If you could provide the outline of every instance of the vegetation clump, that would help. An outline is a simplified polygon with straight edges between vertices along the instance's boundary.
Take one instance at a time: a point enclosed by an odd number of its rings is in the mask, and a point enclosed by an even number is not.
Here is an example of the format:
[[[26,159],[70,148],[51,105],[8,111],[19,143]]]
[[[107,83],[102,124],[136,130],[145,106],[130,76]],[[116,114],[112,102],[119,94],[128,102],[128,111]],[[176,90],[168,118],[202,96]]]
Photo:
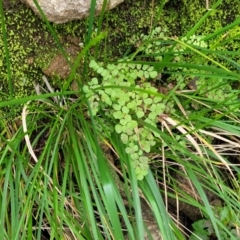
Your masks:
[[[160,115],[166,113],[168,104],[165,100],[163,96],[158,93],[158,88],[151,86],[151,83],[146,81],[157,77],[158,73],[155,71],[153,66],[137,64],[121,63],[115,64],[108,64],[105,68],[93,60],[90,63],[90,67],[99,74],[100,78],[94,77],[88,84],[83,87],[83,91],[85,92],[90,104],[91,111],[94,117],[95,116],[100,113],[104,114],[104,118],[103,125],[107,125],[111,126],[113,121],[115,124],[115,131],[120,135],[120,139],[126,146],[125,150],[131,157],[133,166],[136,171],[137,177],[140,181],[148,172],[149,160],[146,154],[150,152],[152,147],[156,144],[155,138],[160,136],[144,124],[147,124],[156,129],[157,127],[158,119]]]
[[[116,64],[108,64],[105,68],[102,63],[98,63],[92,59],[90,63],[90,68],[94,70],[97,76],[91,79],[83,89],[89,101],[92,114],[95,116],[104,113],[104,117],[103,124],[113,131],[110,126],[113,122],[115,125],[115,130],[120,136],[121,141],[126,145],[125,152],[130,154],[138,179],[142,179],[148,172],[149,162],[147,155],[160,138],[156,131],[159,118],[162,114],[173,114],[175,110],[173,101],[167,100],[165,96],[159,93],[157,86],[154,83],[159,74],[158,67],[139,63],[130,63],[126,57],[125,61],[121,60]],[[132,42],[139,47],[138,52],[141,52],[143,57],[151,59],[156,62],[172,61],[173,64],[166,63],[165,67],[159,71],[164,72],[171,73],[167,79],[167,83],[174,83],[178,90],[185,90],[189,89],[193,90],[200,96],[204,96],[211,100],[222,101],[235,102],[237,97],[232,91],[231,85],[223,78],[211,78],[211,71],[208,70],[209,64],[204,62],[206,59],[199,54],[201,49],[208,49],[208,44],[203,40],[205,36],[199,36],[193,35],[189,37],[184,37],[177,42],[166,36],[168,30],[165,28],[157,27],[151,32],[150,36],[142,34],[137,37],[132,36]],[[190,108],[200,108],[197,104],[192,104]],[[201,67],[197,70],[188,66],[192,66]],[[186,67],[182,66],[186,63]],[[152,126],[154,130],[150,130]]]
[[[239,213],[237,213],[237,215],[232,214],[230,209],[226,206],[221,206],[221,204],[218,205],[214,207],[214,211],[216,216],[223,225],[232,233],[236,240],[240,237],[238,231],[235,226],[239,226],[240,225],[239,218]],[[212,224],[210,220],[208,219],[201,219],[197,221],[192,224],[194,230],[192,235],[191,235],[189,239],[192,240],[196,240],[200,238],[200,239],[207,240],[211,238],[211,237],[215,237],[215,232]],[[221,239],[227,240],[229,237],[227,233],[221,229],[220,233]]]
[[[221,238],[232,239],[239,238],[239,150],[240,146],[239,109],[239,86],[234,82],[239,80],[237,54],[225,46],[228,42],[237,43],[239,20],[215,32],[215,27],[223,26],[213,21],[220,9],[209,11],[202,16],[206,10],[204,2],[198,3],[203,9],[196,13],[190,12],[191,20],[188,25],[188,34],[182,20],[177,22],[181,14],[175,14],[178,8],[185,9],[189,1],[185,0],[161,1],[162,5],[154,0],[132,2],[138,9],[122,9],[122,5],[115,9],[116,15],[102,13],[95,24],[93,13],[84,26],[75,21],[62,27],[49,23],[45,28],[46,38],[39,38],[39,31],[28,32],[33,38],[25,40],[13,35],[14,26],[9,21],[6,27],[16,48],[6,41],[1,43],[0,48],[8,46],[11,52],[8,61],[2,60],[2,67],[11,67],[14,75],[5,72],[3,85],[8,85],[11,93],[11,79],[18,85],[18,77],[27,87],[26,75],[32,84],[39,76],[32,77],[31,72],[46,64],[45,54],[40,55],[40,51],[49,44],[54,50],[66,47],[61,45],[63,38],[79,37],[75,44],[86,42],[72,67],[70,77],[56,87],[43,76],[47,91],[42,85],[36,85],[37,92],[25,98],[21,96],[16,100],[6,92],[1,92],[7,100],[0,100],[0,123],[2,128],[0,136],[1,200],[0,239],[108,239],[140,239],[147,234],[149,239],[154,237],[153,224],[157,229],[158,236],[164,239]],[[68,91],[67,87],[73,79],[79,79],[78,69],[81,73],[81,79],[84,84],[76,91]],[[22,110],[21,118],[7,122],[9,115],[14,116],[15,107],[21,106]],[[26,64],[23,69],[17,68],[18,61],[14,62],[14,52]],[[19,27],[43,25],[44,22],[28,22],[20,23]],[[132,21],[132,15],[141,16],[143,6],[148,6],[142,15],[146,20]],[[105,35],[106,29],[113,38],[99,42]],[[205,27],[202,19],[211,18],[212,23],[207,22],[206,32],[202,31]],[[191,220],[187,224],[181,220],[181,213]],[[196,16],[202,17],[196,26],[192,26]],[[42,61],[32,61],[36,55],[42,56]],[[59,31],[64,29],[67,36],[60,37]],[[189,227],[194,221],[193,228],[194,236]],[[120,45],[125,36],[127,44]],[[178,28],[178,32],[172,32],[173,28]],[[164,2],[168,8],[163,10]],[[127,6],[132,1],[126,0]],[[80,37],[86,31],[86,36]],[[216,206],[219,200],[221,206]],[[172,206],[176,212],[171,212]],[[20,22],[21,18],[15,16]]]

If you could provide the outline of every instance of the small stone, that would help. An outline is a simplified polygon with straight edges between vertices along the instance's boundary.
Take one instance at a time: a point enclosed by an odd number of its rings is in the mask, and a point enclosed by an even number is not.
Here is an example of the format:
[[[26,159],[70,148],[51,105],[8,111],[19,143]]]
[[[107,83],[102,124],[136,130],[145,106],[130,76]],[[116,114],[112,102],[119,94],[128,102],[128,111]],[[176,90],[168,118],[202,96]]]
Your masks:
[[[60,55],[55,56],[51,62],[48,68],[44,70],[43,69],[44,74],[45,74],[50,77],[57,76],[61,78],[62,79],[66,79],[69,75],[71,70],[69,65],[66,59],[63,55],[59,54]]]
[[[38,3],[47,18],[50,22],[59,23],[63,23],[77,19],[79,19],[86,18],[90,13],[89,14],[91,4],[91,0],[38,0]],[[34,12],[41,16],[41,15],[38,10],[38,9],[33,0],[21,0],[22,2],[27,4],[28,6],[32,8]],[[110,0],[107,9],[111,9],[113,8],[124,1],[125,0]],[[104,0],[97,0],[96,3],[96,14],[100,14]]]
[[[62,79],[64,79],[68,78],[71,71],[71,67],[70,66],[80,50],[76,47],[72,45],[69,48],[65,49],[66,53],[69,57],[69,62],[63,54],[59,54],[54,57],[51,61],[49,65],[46,69],[43,69],[44,74],[48,76],[48,77],[52,77],[56,76]]]

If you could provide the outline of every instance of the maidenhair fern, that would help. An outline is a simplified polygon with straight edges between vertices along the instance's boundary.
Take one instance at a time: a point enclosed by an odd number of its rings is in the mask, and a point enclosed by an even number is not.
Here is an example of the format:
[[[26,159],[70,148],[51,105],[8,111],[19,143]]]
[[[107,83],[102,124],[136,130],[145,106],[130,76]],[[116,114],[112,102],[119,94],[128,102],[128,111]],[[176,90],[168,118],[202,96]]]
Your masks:
[[[209,47],[207,42],[203,40],[205,36],[199,36],[193,35],[189,37],[184,37],[180,39],[182,43],[175,43],[175,41],[171,41],[171,38],[167,38],[166,35],[168,31],[164,28],[158,27],[152,31],[150,38],[148,35],[142,35],[137,38],[133,36],[132,43],[138,47],[142,45],[141,51],[148,56],[152,58],[157,62],[161,62],[164,56],[172,56],[171,61],[176,64],[179,64],[179,68],[177,65],[173,66],[167,66],[163,69],[170,76],[165,80],[168,82],[176,82],[180,90],[184,90],[188,88],[191,83],[194,82],[194,90],[197,90],[199,95],[212,99],[219,101],[227,99],[235,100],[231,85],[229,83],[226,79],[220,78],[211,78],[211,71],[197,69],[189,67],[180,66],[184,64],[190,65],[190,64],[202,66],[210,66],[206,59],[201,56],[188,48],[189,45],[191,48],[198,49],[201,53],[201,49],[208,49]],[[216,55],[211,57],[216,58]]]
[[[153,87],[149,82],[143,81],[136,82],[137,80],[146,79],[151,79],[156,78],[157,73],[152,66],[147,65],[120,63],[115,65],[113,64],[108,64],[105,68],[93,60],[90,63],[90,67],[99,74],[98,78],[94,77],[88,84],[83,87],[83,90],[88,98],[94,116],[103,111],[106,118],[104,124],[109,126],[109,122],[115,122],[115,130],[119,135],[121,140],[125,145],[125,151],[130,155],[138,180],[142,179],[148,172],[149,162],[147,155],[151,150],[152,147],[156,144],[155,139],[158,135],[145,126],[145,122],[156,128],[157,127],[158,117],[160,114],[164,113],[167,107],[165,99],[159,94],[157,88]],[[130,91],[129,87],[132,87]]]

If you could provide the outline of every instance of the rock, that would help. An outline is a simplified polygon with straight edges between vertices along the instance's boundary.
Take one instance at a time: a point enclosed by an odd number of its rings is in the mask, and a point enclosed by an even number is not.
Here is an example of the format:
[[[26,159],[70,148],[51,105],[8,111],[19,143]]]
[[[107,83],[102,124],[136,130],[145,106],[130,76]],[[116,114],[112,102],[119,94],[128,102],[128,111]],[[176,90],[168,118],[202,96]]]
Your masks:
[[[77,47],[72,45],[66,49],[65,50],[65,51],[69,57],[69,63],[67,60],[64,55],[60,53],[55,56],[51,61],[49,65],[48,65],[46,69],[42,69],[43,73],[49,77],[52,77],[57,76],[61,79],[67,79],[71,71],[71,67],[70,66],[73,62],[73,61],[76,57],[79,50],[79,49],[75,48]]]
[[[144,240],[150,240],[148,239],[157,240],[162,240],[161,233],[159,230],[158,224],[157,223],[153,215],[152,210],[146,202],[141,199],[142,209],[142,214],[143,220],[151,236],[151,238],[149,238],[147,233],[145,230],[144,235]]]
[[[69,65],[67,61],[63,55],[62,54],[58,54],[60,55],[55,56],[52,60],[48,68],[43,70],[44,74],[45,74],[50,77],[57,76],[61,78],[62,79],[66,79],[69,75],[71,70]]]
[[[56,23],[64,23],[72,20],[86,18],[89,14],[90,7],[91,3],[91,0],[38,0],[38,3],[41,8],[49,21]],[[34,0],[20,0],[25,3],[32,8],[34,12],[41,16],[34,2]],[[113,8],[125,0],[110,0],[109,3],[109,9]],[[96,3],[96,14],[99,14],[102,8],[102,3],[103,5],[104,0],[97,0]]]

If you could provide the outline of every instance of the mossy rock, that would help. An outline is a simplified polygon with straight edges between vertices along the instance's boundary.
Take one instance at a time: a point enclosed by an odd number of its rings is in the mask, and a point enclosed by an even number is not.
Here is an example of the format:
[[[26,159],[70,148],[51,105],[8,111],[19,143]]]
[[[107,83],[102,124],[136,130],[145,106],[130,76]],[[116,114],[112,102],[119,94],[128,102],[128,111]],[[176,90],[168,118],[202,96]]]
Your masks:
[[[7,31],[7,40],[12,74],[11,77],[13,94],[17,98],[36,93],[33,86],[33,81],[41,81],[43,70],[47,68],[56,55],[62,54],[61,50],[43,20],[39,19],[33,12],[24,5],[15,0],[3,0],[4,5],[5,19]],[[152,0],[143,1],[139,0],[134,1],[127,0],[106,14],[103,23],[102,30],[107,30],[108,34],[107,39],[101,43],[98,60],[102,60],[105,54],[109,60],[115,60],[136,50],[131,41],[132,37],[142,33],[147,34],[153,25],[158,11],[157,5],[152,6]],[[206,12],[205,1],[172,0],[167,2],[159,19],[156,24],[162,26],[169,28],[169,36],[178,36],[183,35],[191,29],[194,25]],[[237,1],[226,0],[218,9],[213,11],[202,27],[198,29],[197,34],[202,35],[212,32],[234,21],[239,15],[240,6]],[[51,25],[64,49],[84,42],[84,36],[87,31],[87,20],[79,20],[60,25],[52,24]],[[3,35],[0,33],[1,37],[0,44],[0,52],[2,59],[0,62],[0,77],[1,81],[0,90],[0,99],[4,100],[10,91],[8,81],[8,75],[6,57],[4,47]],[[97,30],[97,17],[93,27]],[[107,52],[103,51],[107,45]],[[94,51],[90,52],[94,55]]]
[[[191,0],[193,1],[185,0],[173,0],[168,2],[165,6],[164,11],[165,12],[172,16],[173,20],[169,23],[175,22],[179,29],[180,29],[181,35],[185,35],[209,10],[211,12],[209,17],[205,21],[203,25],[199,28],[196,34],[203,35],[208,34],[226,26],[231,23],[239,17],[240,13],[240,6],[238,0],[226,0],[221,4],[215,10],[211,10],[211,7],[218,1],[209,1],[210,9],[206,9],[206,1],[202,0]]]
[[[41,69],[36,65],[35,61],[38,51],[42,50],[49,54],[49,50],[54,48],[55,44],[45,26],[44,23],[39,20],[31,10],[27,8],[22,4],[16,1],[10,1],[6,0],[3,1],[4,5],[5,21],[7,33],[7,42],[11,71],[11,76],[13,94],[16,98],[26,96],[33,90],[33,81],[38,79],[41,73]],[[4,95],[10,92],[8,80],[7,64],[2,31],[1,33],[0,50],[1,56],[4,56],[0,72],[1,86],[1,91]],[[1,93],[0,98],[3,97]]]

